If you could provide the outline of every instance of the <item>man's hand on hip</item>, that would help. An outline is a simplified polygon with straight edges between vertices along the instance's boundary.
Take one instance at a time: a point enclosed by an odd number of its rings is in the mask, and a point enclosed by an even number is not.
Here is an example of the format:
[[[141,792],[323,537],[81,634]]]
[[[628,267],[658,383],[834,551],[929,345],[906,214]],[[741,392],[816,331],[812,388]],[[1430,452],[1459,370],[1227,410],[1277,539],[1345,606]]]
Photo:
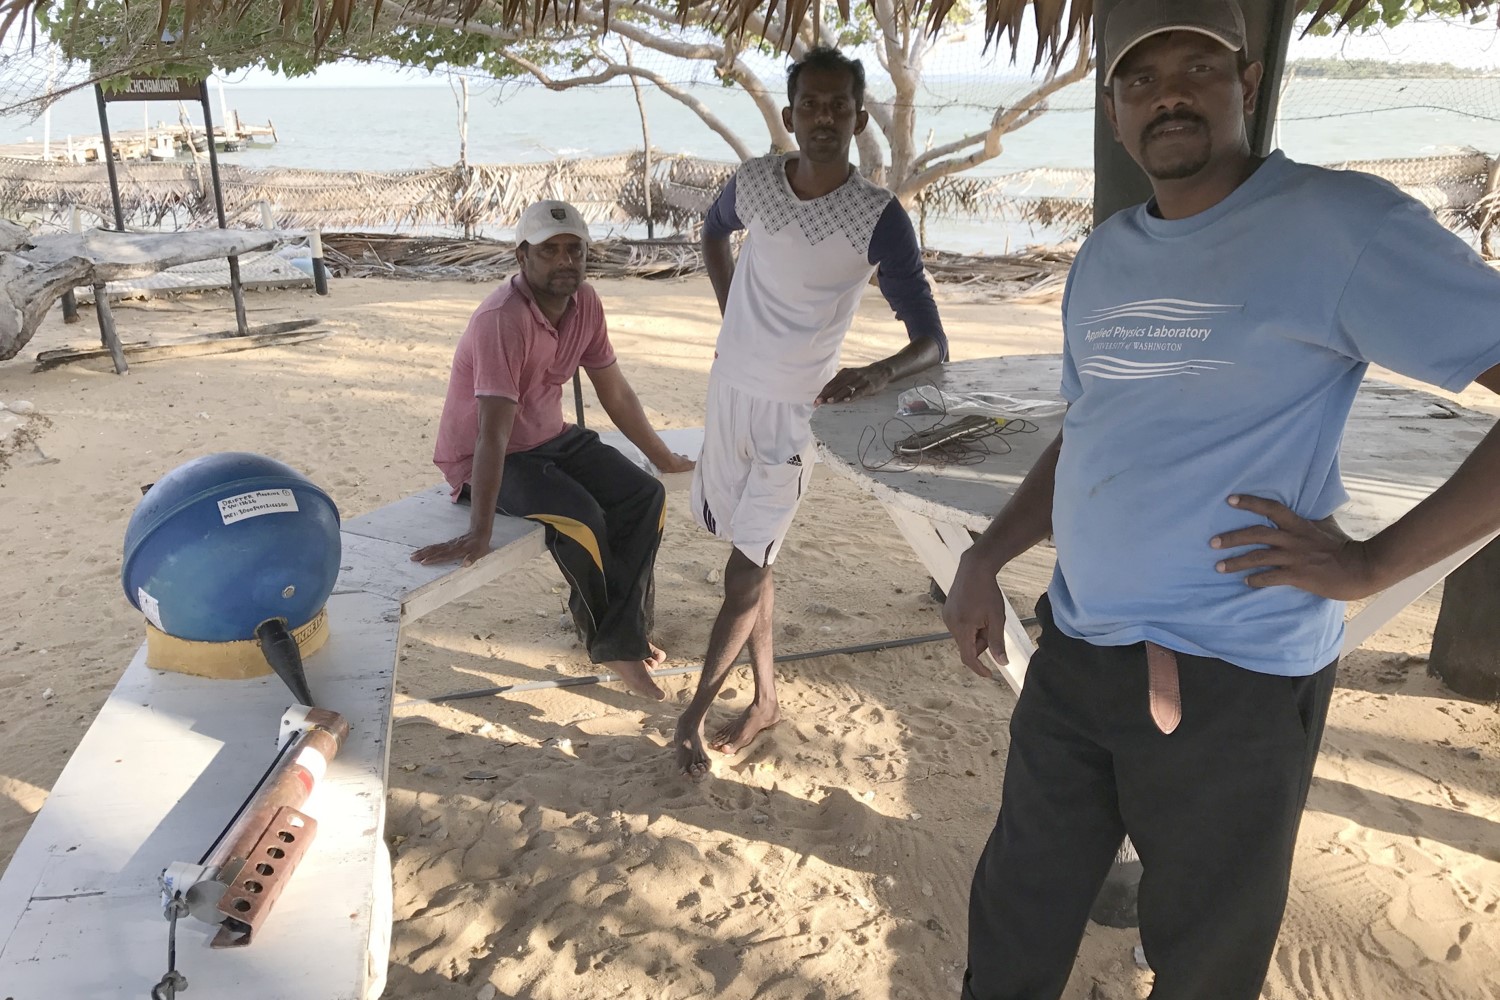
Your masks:
[[[466,534],[444,542],[436,543],[421,548],[412,553],[411,560],[426,565],[435,565],[459,561],[465,566],[473,564],[491,551],[488,540]]]
[[[1244,580],[1250,587],[1292,586],[1326,598],[1349,601],[1364,598],[1384,588],[1365,543],[1349,538],[1331,518],[1315,522],[1302,517],[1278,501],[1243,494],[1228,497],[1229,505],[1272,521],[1272,526],[1260,525],[1224,533],[1209,540],[1212,548],[1224,550],[1259,545],[1252,551],[1217,562],[1215,568],[1222,573],[1253,571]]]

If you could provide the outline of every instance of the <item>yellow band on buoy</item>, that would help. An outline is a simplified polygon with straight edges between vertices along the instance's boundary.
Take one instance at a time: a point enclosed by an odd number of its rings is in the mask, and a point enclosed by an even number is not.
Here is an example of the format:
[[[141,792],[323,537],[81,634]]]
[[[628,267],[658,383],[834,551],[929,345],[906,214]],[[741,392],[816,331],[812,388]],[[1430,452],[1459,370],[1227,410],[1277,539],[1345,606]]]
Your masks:
[[[171,671],[215,679],[247,679],[271,674],[272,670],[256,640],[213,642],[187,640],[166,634],[147,622],[147,666],[152,669]],[[322,647],[328,638],[328,621],[326,606],[312,619],[291,633],[302,656],[306,658]]]

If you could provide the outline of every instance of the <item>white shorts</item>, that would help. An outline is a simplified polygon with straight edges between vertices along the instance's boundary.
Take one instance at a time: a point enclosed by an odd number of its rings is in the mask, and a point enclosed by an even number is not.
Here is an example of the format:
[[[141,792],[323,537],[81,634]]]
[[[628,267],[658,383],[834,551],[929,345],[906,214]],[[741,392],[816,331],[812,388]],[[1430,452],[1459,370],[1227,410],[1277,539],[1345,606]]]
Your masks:
[[[693,477],[691,503],[698,522],[711,533],[727,541],[758,566],[772,565],[810,483],[816,454],[810,425],[813,404],[770,401],[751,395],[710,376],[707,396],[703,445]]]

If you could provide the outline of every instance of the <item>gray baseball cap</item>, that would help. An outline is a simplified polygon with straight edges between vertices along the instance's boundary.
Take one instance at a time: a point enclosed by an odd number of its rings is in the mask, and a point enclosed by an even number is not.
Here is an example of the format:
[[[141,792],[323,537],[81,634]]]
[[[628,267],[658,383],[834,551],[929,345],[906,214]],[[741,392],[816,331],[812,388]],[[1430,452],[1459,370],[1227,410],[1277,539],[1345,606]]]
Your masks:
[[[1129,50],[1146,38],[1173,31],[1189,31],[1208,36],[1233,51],[1245,50],[1245,24],[1239,5],[1232,0],[1126,0],[1111,10],[1106,19],[1103,39],[1106,64],[1104,84],[1111,83],[1118,64]]]
[[[516,229],[516,239],[518,243],[538,244],[558,235],[565,234],[577,236],[586,244],[590,241],[588,226],[577,209],[569,203],[558,200],[541,200],[527,207],[522,214]]]

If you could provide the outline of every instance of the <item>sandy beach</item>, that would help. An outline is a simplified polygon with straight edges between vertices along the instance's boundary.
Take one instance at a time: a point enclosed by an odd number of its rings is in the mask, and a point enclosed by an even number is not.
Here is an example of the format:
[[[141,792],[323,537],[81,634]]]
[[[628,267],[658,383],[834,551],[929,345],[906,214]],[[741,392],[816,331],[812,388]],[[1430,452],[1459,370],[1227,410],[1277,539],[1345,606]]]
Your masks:
[[[567,999],[716,997],[725,1000],[939,999],[958,996],[971,868],[993,822],[1006,755],[1010,690],[968,674],[946,643],[809,659],[781,669],[784,722],[737,759],[716,758],[714,778],[697,787],[676,775],[665,743],[696,678],[667,678],[668,701],[651,705],[614,683],[431,706],[419,700],[451,691],[593,672],[566,623],[563,579],[546,558],[417,622],[405,632],[391,755],[388,838],[395,858],[396,921],[387,998]],[[189,458],[225,449],[263,452],[307,472],[351,518],[437,481],[430,455],[454,342],[487,286],[457,282],[341,281],[326,300],[302,289],[248,294],[251,323],[320,317],[333,334],[305,345],[137,365],[120,378],[99,361],[33,374],[35,351],[95,340],[92,316],[67,328],[56,310],[22,357],[0,364],[0,402],[31,402],[34,415],[0,417],[0,554],[0,866],[7,861],[143,635],[143,619],[124,599],[118,580],[122,533],[144,485]],[[1441,592],[1431,592],[1344,661],[1300,838],[1287,916],[1264,996],[1277,1000],[1500,999],[1500,712],[1449,694],[1424,669]],[[813,650],[941,630],[925,573],[877,504],[822,468],[777,565],[777,651]],[[699,426],[716,327],[710,287],[704,279],[598,282],[622,366],[659,427]],[[658,571],[657,640],[677,667],[702,661],[726,549],[694,526],[684,493],[672,495]],[[938,293],[956,359],[1060,350],[1056,301],[999,302],[948,285]],[[1127,1000],[1147,996],[1150,976],[1133,961],[1134,932],[1090,927],[1067,1000]],[[234,323],[226,295],[207,295],[117,307],[124,339],[223,330]],[[868,294],[844,351],[849,364],[888,355],[902,336],[878,295]],[[1022,614],[1028,614],[1051,569],[1043,548],[1001,576]],[[748,673],[732,675],[711,725],[749,701]],[[1476,388],[1454,399],[1500,414],[1491,394]]]

